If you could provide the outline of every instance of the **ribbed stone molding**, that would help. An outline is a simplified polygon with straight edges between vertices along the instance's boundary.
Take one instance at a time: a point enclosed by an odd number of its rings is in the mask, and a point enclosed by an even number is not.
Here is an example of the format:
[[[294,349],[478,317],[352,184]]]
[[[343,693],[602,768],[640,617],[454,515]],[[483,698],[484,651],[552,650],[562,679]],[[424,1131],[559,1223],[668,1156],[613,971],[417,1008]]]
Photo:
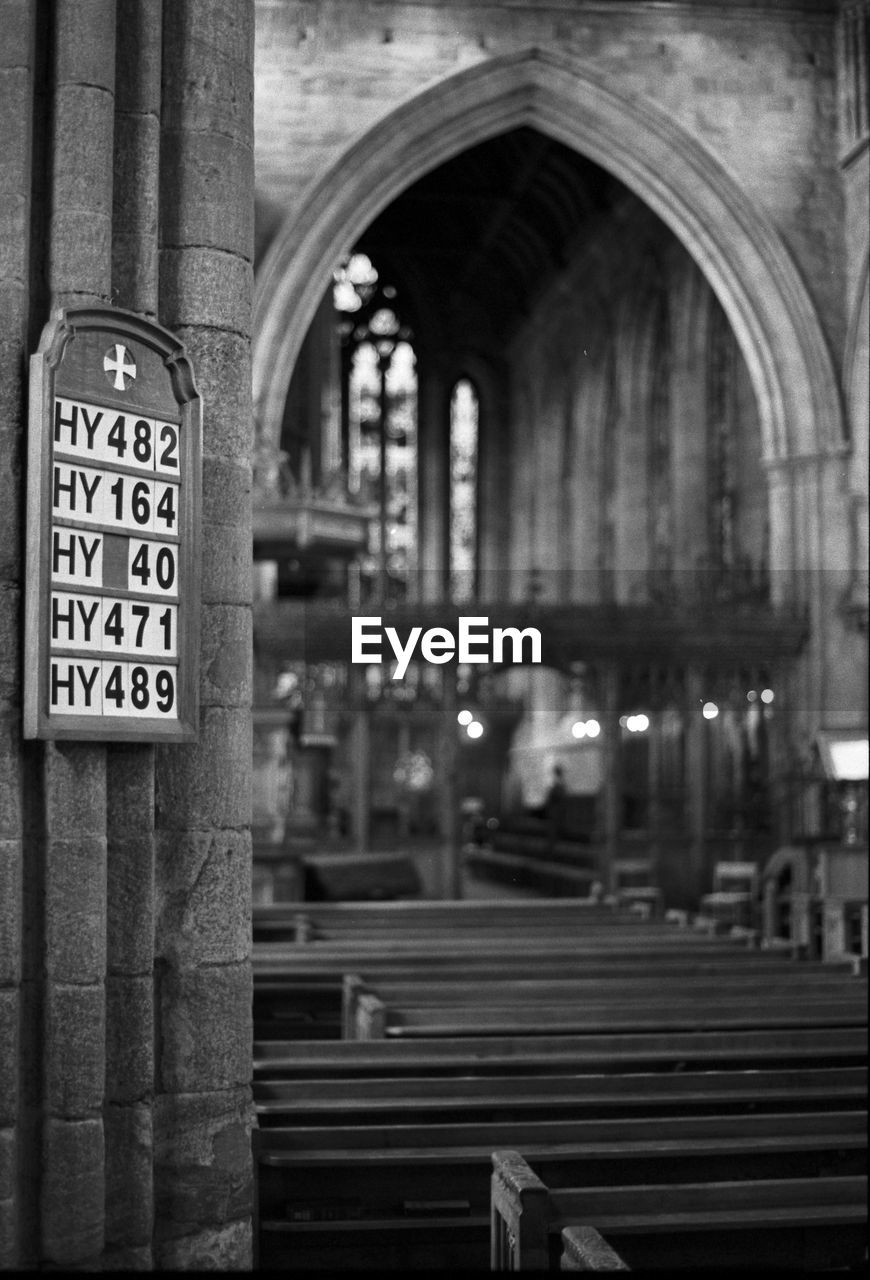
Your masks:
[[[532,49],[486,61],[446,79],[401,106],[352,145],[316,185],[270,246],[260,271],[255,296],[254,397],[260,423],[279,425],[293,366],[331,270],[371,221],[414,180],[467,148],[510,129],[528,125],[577,150],[617,176],[664,220],[700,265],[728,315],[748,365],[758,401],[765,461],[830,452],[844,448],[842,403],[831,356],[809,293],[778,231],[707,149],[652,101],[618,93],[582,63],[559,51]]]

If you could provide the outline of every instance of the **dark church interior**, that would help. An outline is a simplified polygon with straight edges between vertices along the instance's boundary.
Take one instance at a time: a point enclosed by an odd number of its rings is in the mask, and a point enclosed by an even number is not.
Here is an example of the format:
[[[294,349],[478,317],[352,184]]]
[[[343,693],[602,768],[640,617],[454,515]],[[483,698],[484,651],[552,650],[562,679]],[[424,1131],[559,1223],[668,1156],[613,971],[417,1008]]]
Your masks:
[[[0,306],[0,529],[0,1267],[7,1270],[437,1271],[682,1270],[863,1271],[867,1265],[868,639],[868,0],[47,0],[7,0],[0,65]]]

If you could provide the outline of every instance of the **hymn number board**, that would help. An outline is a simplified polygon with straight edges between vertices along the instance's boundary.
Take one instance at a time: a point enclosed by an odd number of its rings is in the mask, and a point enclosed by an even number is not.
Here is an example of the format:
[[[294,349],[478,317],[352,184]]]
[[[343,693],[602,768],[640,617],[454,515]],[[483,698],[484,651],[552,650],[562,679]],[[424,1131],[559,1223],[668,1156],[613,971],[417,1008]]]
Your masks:
[[[169,331],[123,310],[85,307],[65,309],[46,326],[38,353],[32,358],[28,494],[27,666],[24,727],[25,737],[137,741],[194,739],[197,723],[201,405],[183,347]]]

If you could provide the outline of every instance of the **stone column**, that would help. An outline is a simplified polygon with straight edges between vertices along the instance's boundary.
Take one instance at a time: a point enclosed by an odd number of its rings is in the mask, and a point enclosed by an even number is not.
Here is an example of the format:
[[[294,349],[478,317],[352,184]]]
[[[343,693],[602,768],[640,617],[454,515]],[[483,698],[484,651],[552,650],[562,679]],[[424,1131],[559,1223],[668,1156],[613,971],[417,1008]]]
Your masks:
[[[647,818],[646,822],[649,857],[654,883],[658,883],[659,860],[662,852],[661,772],[663,717],[661,709],[657,707],[651,707],[649,716],[650,722],[647,743],[648,758],[647,763]]]
[[[707,784],[708,732],[701,710],[704,691],[702,670],[697,664],[691,663],[686,674],[685,719],[686,751],[685,781],[690,842],[689,862],[684,879],[687,895],[690,901],[696,903],[702,890],[706,868]]]
[[[154,871],[154,746],[116,744],[107,751],[107,1008],[105,1138],[106,1190],[106,1250],[103,1263],[123,1269],[151,1268],[154,1212],[153,1173],[154,1012],[153,1005]],[[162,27],[162,0],[117,0],[115,131],[112,248],[112,291],[115,304],[148,317],[158,317],[158,225]]]
[[[679,277],[672,311],[673,335],[671,398],[673,437],[671,456],[671,480],[674,509],[674,565],[678,589],[685,590],[698,560],[705,557],[708,549],[708,489],[706,469],[707,442],[706,351],[710,307],[714,297],[696,264],[688,262]]]
[[[350,733],[349,756],[352,771],[351,782],[351,825],[356,853],[368,852],[370,833],[370,716],[364,671],[359,666],[350,666],[349,671],[349,694],[353,717]]]
[[[22,666],[20,627],[23,593],[23,465],[26,420],[25,397],[29,296],[28,231],[32,217],[30,139],[35,77],[34,0],[18,0],[4,8],[0,60],[0,132],[3,138],[3,180],[0,186],[0,326],[0,528],[0,1270],[33,1265],[38,1170],[24,1156],[32,1143],[33,1110],[39,1094],[39,1046],[18,1032],[38,1030],[37,979],[42,957],[36,956],[31,926],[27,960],[21,956],[24,944],[25,816],[23,794],[27,766],[20,749]]]
[[[619,850],[622,792],[619,710],[619,669],[614,662],[601,663],[602,733],[602,750],[604,781],[602,801],[603,806],[604,864],[601,868],[601,877],[607,892],[614,892],[614,866]]]
[[[217,6],[209,0],[176,0],[164,6],[161,183],[160,318],[186,344],[203,402],[202,576],[200,730],[196,744],[160,748],[157,753],[156,1086],[154,1125],[155,1161],[155,1265],[164,1269],[248,1268],[252,1252],[250,911],[251,907],[251,477],[252,419],[250,363],[253,225],[253,2]]]
[[[104,1131],[106,999],[106,749],[101,745],[47,742],[44,749],[44,885],[43,1107],[40,1260],[60,1267],[90,1264],[102,1253],[105,1231]],[[53,8],[53,100],[49,127],[51,203],[47,248],[49,282],[54,306],[107,301],[111,292],[115,54],[115,6],[112,0],[59,0]]]
[[[457,724],[456,667],[453,663],[442,667],[441,744],[441,817],[442,857],[441,898],[458,900],[462,895],[461,872],[461,846],[460,793],[458,773],[459,755]]]
[[[649,488],[647,458],[649,422],[648,388],[650,379],[652,334],[648,309],[642,306],[630,307],[626,304],[622,307],[625,329],[616,364],[620,412],[615,424],[616,471],[615,504],[617,512],[615,534],[615,572],[616,598],[620,604],[638,603],[647,599],[650,562],[648,531]]]

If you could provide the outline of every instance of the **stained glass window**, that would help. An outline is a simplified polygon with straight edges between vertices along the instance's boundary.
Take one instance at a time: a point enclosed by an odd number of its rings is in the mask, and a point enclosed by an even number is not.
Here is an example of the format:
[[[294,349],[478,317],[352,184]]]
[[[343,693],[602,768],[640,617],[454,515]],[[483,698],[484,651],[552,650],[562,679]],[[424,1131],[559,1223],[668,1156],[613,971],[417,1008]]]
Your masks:
[[[405,599],[414,569],[417,538],[417,390],[416,363],[411,330],[403,320],[395,287],[384,283],[368,256],[356,253],[335,272],[333,294],[338,330],[345,352],[343,367],[348,486],[351,492],[378,507],[378,519],[372,522],[368,552],[360,566],[369,597]]]
[[[477,534],[477,490],[479,403],[476,390],[468,379],[461,379],[454,387],[450,403],[450,503],[449,556],[450,592],[453,600],[460,602],[472,599],[476,592]]]

